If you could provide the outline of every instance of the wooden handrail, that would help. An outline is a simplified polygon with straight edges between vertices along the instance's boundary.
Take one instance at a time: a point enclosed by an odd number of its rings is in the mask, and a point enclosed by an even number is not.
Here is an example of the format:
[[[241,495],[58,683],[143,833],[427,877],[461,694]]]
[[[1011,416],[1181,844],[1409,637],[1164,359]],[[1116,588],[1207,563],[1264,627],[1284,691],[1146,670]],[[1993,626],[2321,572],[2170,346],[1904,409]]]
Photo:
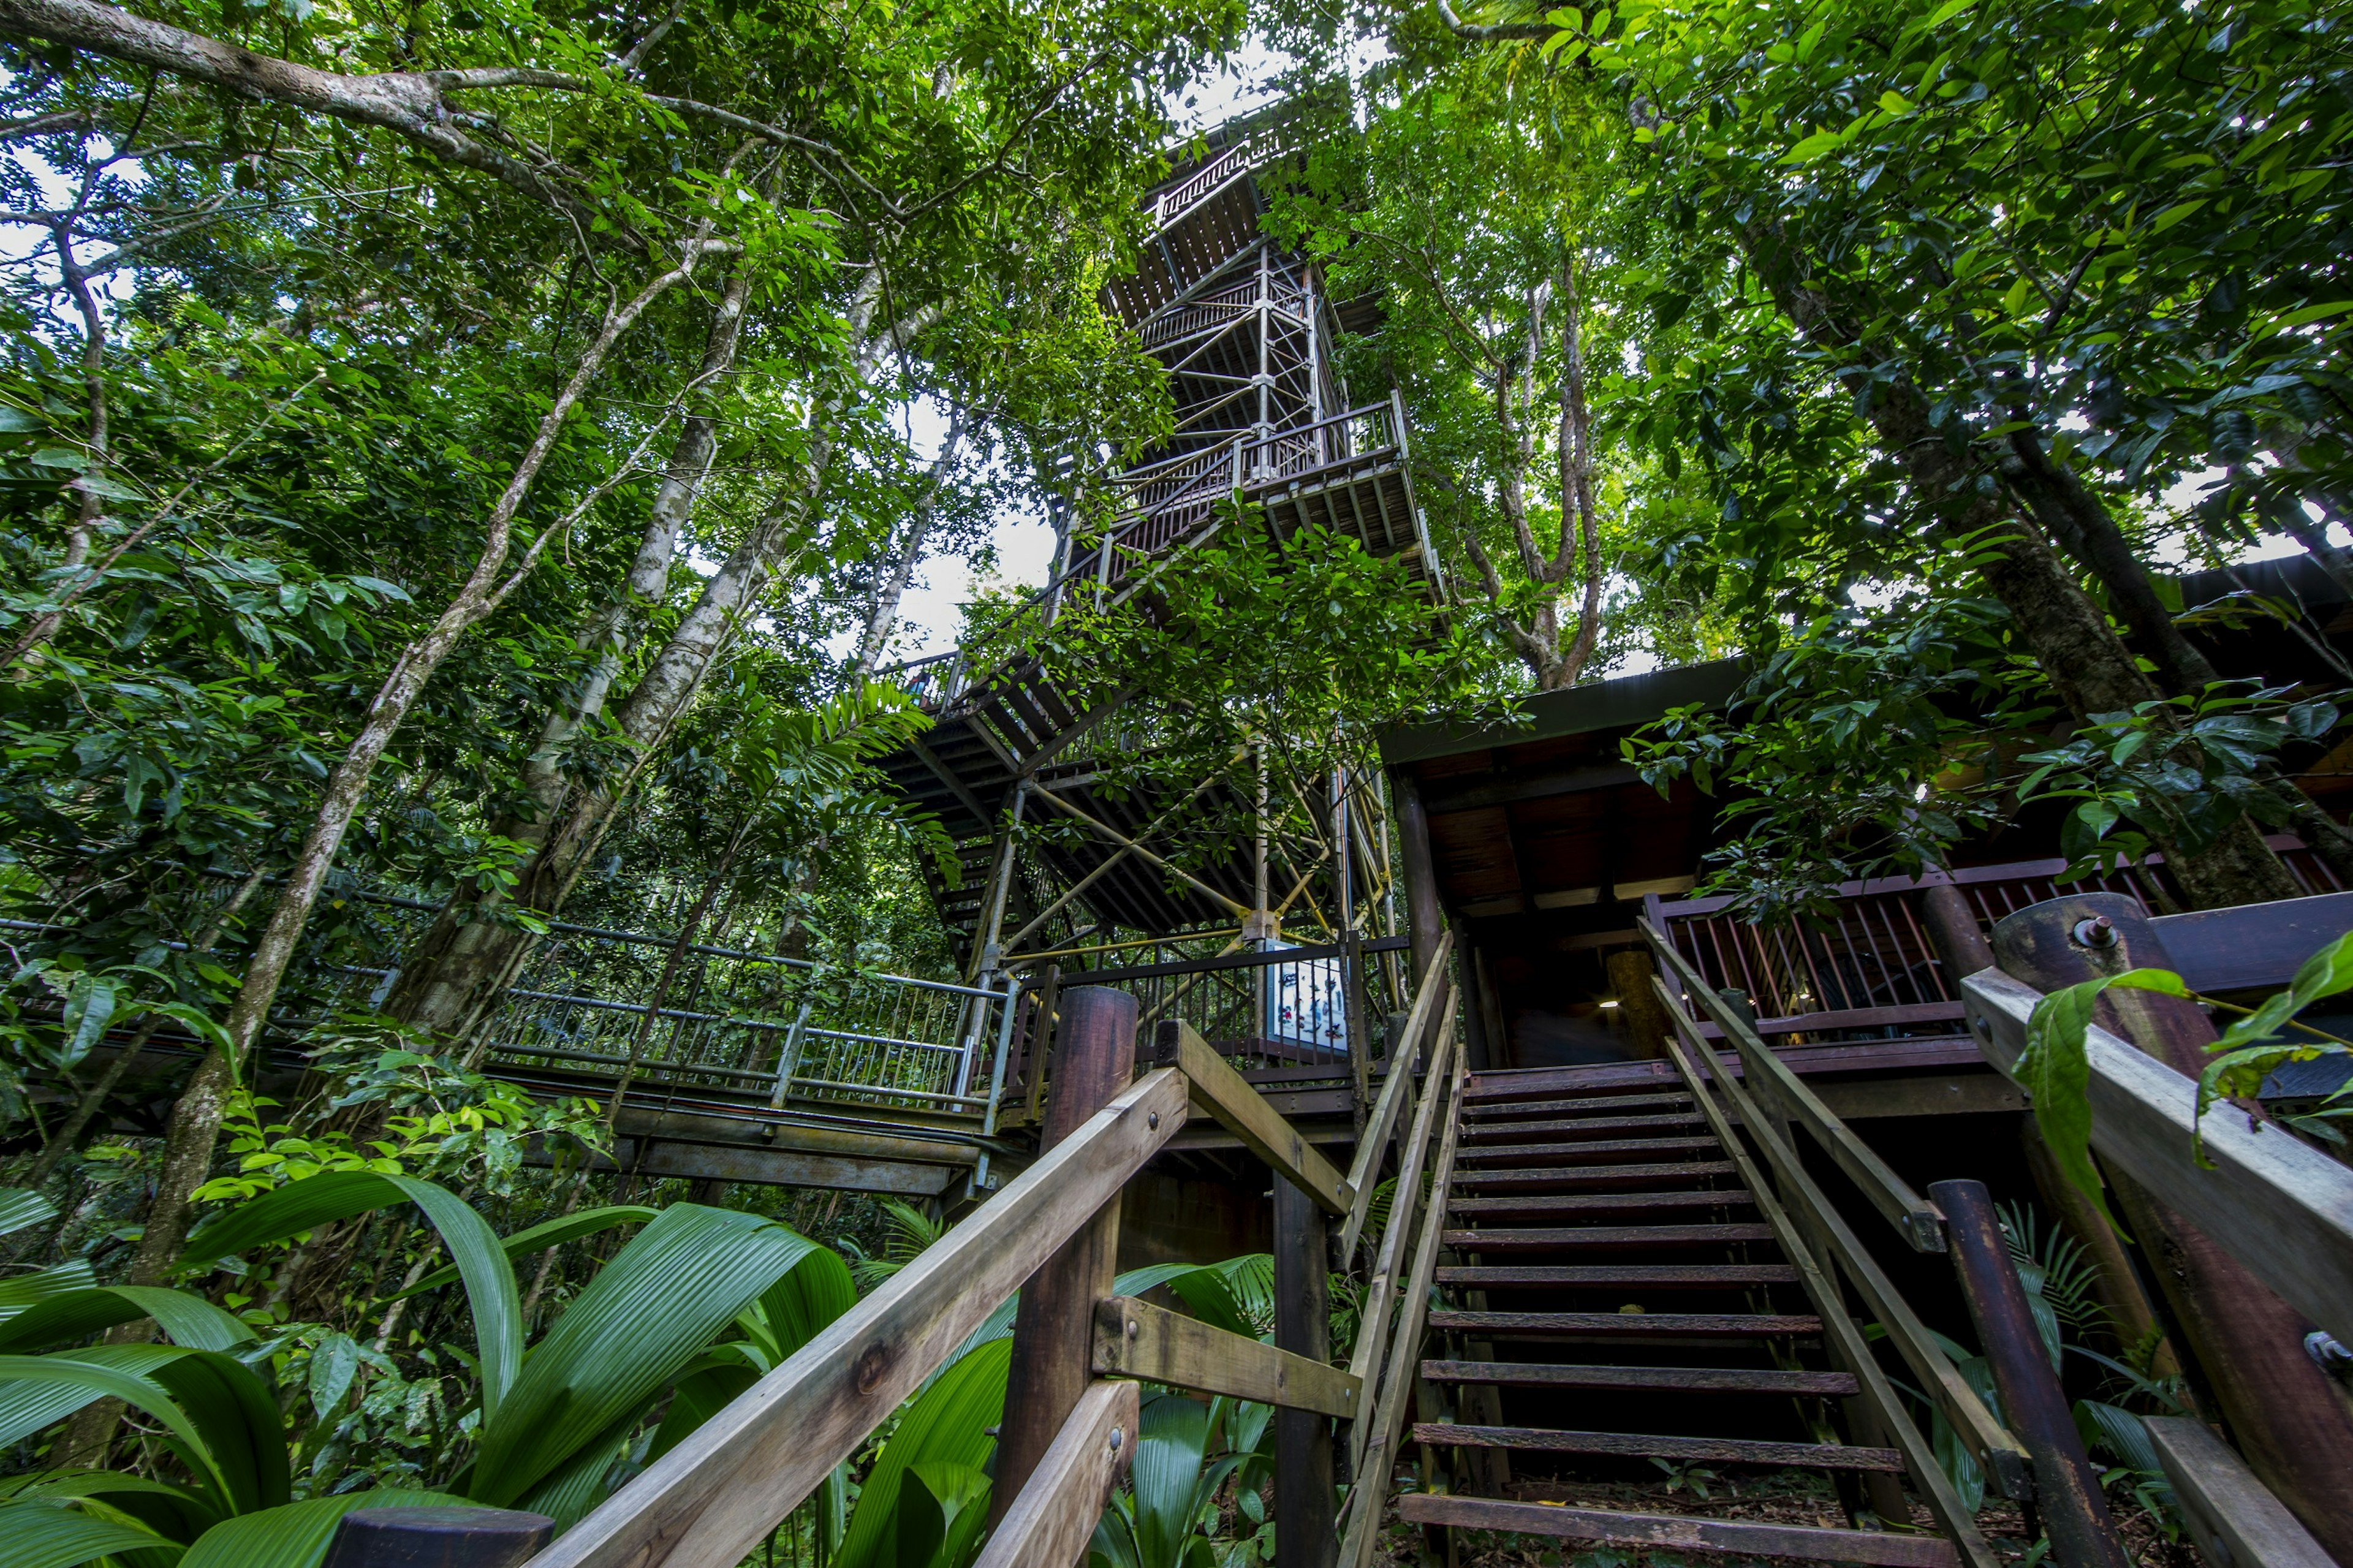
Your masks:
[[[1368,1568],[1388,1500],[1389,1474],[1400,1436],[1407,1394],[1418,1383],[1425,1317],[1444,1226],[1437,1205],[1442,1205],[1454,1166],[1460,1131],[1459,1102],[1468,1073],[1456,1062],[1437,1083],[1428,1100],[1443,1107],[1445,1127],[1432,1176],[1433,1211],[1423,1229],[1394,1331],[1375,1375],[1366,1379],[1366,1387],[1379,1392],[1370,1420],[1356,1423],[1345,1529],[1336,1568]]]
[[[1795,1150],[1783,1141],[1774,1122],[1731,1074],[1717,1070],[1710,1074],[1756,1138],[1787,1202],[1800,1205],[1830,1241],[1833,1263],[1854,1286],[1896,1350],[1963,1442],[2005,1495],[2015,1498],[2031,1493],[2030,1472],[2024,1447],[1990,1413],[1861,1241],[1804,1168]],[[1715,1062],[1680,1008],[1668,1006],[1677,1039],[1700,1053],[1702,1061]],[[1699,1094],[1704,1113],[1715,1117],[1709,1097]],[[1671,1003],[1661,982],[1653,976],[1662,999]]]
[[[1734,1044],[1752,1085],[1779,1104],[1825,1150],[1915,1251],[1945,1251],[1942,1215],[1864,1144],[1764,1042],[1751,1024],[1734,1011],[1655,925],[1644,917],[1637,926],[1662,965]],[[1688,1015],[1671,993],[1662,988],[1670,1014],[1687,1023]]]
[[[1186,1022],[1169,1018],[1156,1026],[1155,1057],[1159,1066],[1178,1068],[1189,1082],[1192,1101],[1236,1136],[1275,1172],[1310,1195],[1321,1208],[1335,1215],[1349,1213],[1355,1194],[1347,1182],[1265,1098]]]
[[[1183,1075],[1164,1069],[1149,1074],[1098,1112],[1000,1193],[532,1560],[529,1568],[733,1568],[1050,1257],[1094,1216],[1186,1122],[1188,1099]]]
[[[2229,1102],[2217,1103],[2197,1122],[2193,1080],[2095,1025],[2085,1039],[2093,1148],[2194,1226],[2292,1306],[2340,1340],[2353,1343],[2353,1171],[2276,1128],[2266,1130]],[[2042,994],[1994,968],[1964,978],[1960,988],[1970,1005],[1969,1025],[1989,1061],[2008,1076],[2024,1046],[2027,1024]],[[2210,1169],[2200,1169],[2192,1156],[2193,1134],[2200,1131]]]
[[[1353,1196],[1340,1238],[1339,1257],[1351,1261],[1366,1223],[1377,1171],[1405,1099],[1411,1094],[1411,1065],[1419,1038],[1432,1016],[1439,992],[1447,988],[1445,967],[1452,949],[1453,931],[1443,931],[1419,984],[1409,1016],[1391,1051],[1383,1089],[1360,1136],[1347,1179]]]
[[[1842,1295],[1823,1273],[1803,1235],[1770,1187],[1684,1049],[1694,1035],[1678,1011],[1679,1028],[1664,1041],[1671,1061],[1705,1117],[1788,1261],[1796,1268],[1823,1324],[1825,1336],[1837,1342],[1861,1385],[1861,1392],[1901,1451],[1911,1479],[1968,1568],[1998,1568],[2002,1561],[1979,1532],[1972,1511],[1963,1504],[1933,1450],[1911,1419],[1844,1307]],[[1729,1076],[1717,1069],[1709,1076],[1731,1098],[1778,1172],[1785,1160],[1794,1168],[1795,1156],[1763,1121]],[[1820,1194],[1799,1187],[1804,1201],[1814,1206]]]
[[[1444,1124],[1449,1140],[1453,1136],[1452,1117],[1443,1114],[1451,1091],[1446,1089],[1456,1065],[1455,1038],[1451,1017],[1443,1019],[1430,1073],[1430,1091],[1424,1096],[1399,1163],[1388,1224],[1383,1232],[1374,1274],[1366,1293],[1356,1349],[1349,1370],[1368,1386],[1377,1385],[1381,1369],[1374,1358],[1380,1353],[1396,1287],[1423,1196],[1420,1175],[1433,1125]],[[1361,1423],[1352,1434],[1351,1463],[1361,1458],[1367,1434]],[[1425,1230],[1432,1235],[1442,1229],[1442,1215],[1434,1215]],[[1432,1207],[1445,1200],[1441,1190],[1431,1194]]]

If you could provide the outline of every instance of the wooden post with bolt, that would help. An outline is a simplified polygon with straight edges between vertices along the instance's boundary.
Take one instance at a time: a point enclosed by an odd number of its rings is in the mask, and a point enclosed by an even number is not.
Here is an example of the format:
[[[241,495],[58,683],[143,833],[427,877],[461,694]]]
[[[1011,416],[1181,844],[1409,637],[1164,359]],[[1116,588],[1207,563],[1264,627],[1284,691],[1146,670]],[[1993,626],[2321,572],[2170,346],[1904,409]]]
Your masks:
[[[1023,1284],[1014,1331],[1005,1409],[997,1452],[990,1507],[992,1529],[998,1525],[1060,1434],[1092,1380],[1092,1321],[1097,1301],[1114,1291],[1120,1206],[1115,1197]],[[1138,1003],[1133,994],[1105,987],[1082,985],[1060,993],[1054,1075],[1039,1144],[1042,1152],[1062,1141],[1127,1087],[1133,1076]]]
[[[2353,1496],[2343,1481],[2353,1470],[2353,1409],[2304,1351],[2303,1340],[2313,1325],[2222,1247],[2141,1185],[2111,1167],[2110,1181],[2124,1224],[2147,1252],[2188,1343],[2176,1348],[2200,1363],[2221,1415],[2254,1472],[2338,1561],[2353,1563]],[[2138,900],[2124,894],[2074,894],[2020,910],[1994,926],[1992,947],[2000,970],[2042,994],[2137,967],[2176,968]],[[2110,990],[2100,1001],[2094,1021],[2139,1050],[2194,1079],[2203,1068],[2217,1032],[2195,1003],[2147,991]]]

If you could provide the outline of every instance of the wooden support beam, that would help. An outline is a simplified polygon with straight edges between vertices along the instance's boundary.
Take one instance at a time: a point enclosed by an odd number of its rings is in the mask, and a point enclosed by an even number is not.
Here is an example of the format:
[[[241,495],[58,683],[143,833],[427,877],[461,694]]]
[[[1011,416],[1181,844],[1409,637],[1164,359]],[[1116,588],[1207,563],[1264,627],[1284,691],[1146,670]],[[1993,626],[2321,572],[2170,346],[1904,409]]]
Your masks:
[[[1188,1106],[1184,1079],[1173,1071],[1156,1071],[1130,1088],[959,1226],[629,1482],[532,1561],[531,1568],[732,1568],[943,1363],[1008,1296],[1120,1194],[1131,1176],[1184,1124]]]
[[[1246,916],[1250,910],[1223,892],[1127,837],[1034,780],[1023,780],[1023,788],[1156,868],[1180,880],[1238,916]]]
[[[1274,1416],[1276,1568],[1333,1568],[1337,1542],[1335,1528],[1336,1470],[1332,1424],[1308,1410],[1278,1409]],[[1330,1218],[1305,1192],[1280,1177],[1273,1183],[1275,1345],[1321,1370],[1330,1360]],[[1350,1404],[1362,1403],[1361,1384],[1347,1393]]]
[[[1287,1409],[1303,1410],[1345,1419],[1358,1415],[1361,1380],[1346,1372],[1131,1297],[1113,1296],[1098,1303],[1094,1326],[1092,1364],[1098,1373],[1138,1379],[1200,1392],[1227,1394]]]
[[[2211,1107],[2200,1124],[2208,1168],[2200,1170],[2191,1158],[2195,1087],[2189,1079],[2095,1025],[2088,1030],[2085,1044],[2094,1150],[2192,1224],[2296,1310],[2345,1342],[2353,1342],[2353,1171],[2279,1129],[2251,1125],[2245,1111],[2225,1101]],[[2000,972],[1989,969],[1962,982],[1972,1026],[1989,1061],[2009,1074],[2024,1045],[2027,1024],[2042,994]]]
[[[2144,1423],[2190,1532],[2211,1568],[2335,1568],[2334,1560],[2238,1456],[2199,1420],[2182,1417],[2149,1417]]]
[[[1356,1194],[1337,1170],[1311,1146],[1303,1135],[1289,1122],[1186,1022],[1164,1019],[1155,1029],[1155,1064],[1178,1068],[1188,1080],[1194,1102],[1236,1136],[1276,1173],[1309,1194],[1326,1213],[1348,1214]]]
[[[1135,1382],[1097,1382],[1085,1391],[981,1552],[974,1568],[1072,1568],[1084,1562],[1092,1531],[1134,1459],[1140,1417],[1140,1390]]]
[[[1768,1095],[1782,1112],[1803,1128],[1824,1149],[1916,1252],[1945,1251],[1942,1217],[1933,1205],[1915,1192],[1823,1104],[1820,1098],[1763,1041],[1749,1020],[1742,1016],[1713,988],[1647,916],[1637,926],[1674,984],[1665,988],[1669,1012],[1685,1017],[1672,993],[1679,985],[1736,1046],[1750,1088]]]

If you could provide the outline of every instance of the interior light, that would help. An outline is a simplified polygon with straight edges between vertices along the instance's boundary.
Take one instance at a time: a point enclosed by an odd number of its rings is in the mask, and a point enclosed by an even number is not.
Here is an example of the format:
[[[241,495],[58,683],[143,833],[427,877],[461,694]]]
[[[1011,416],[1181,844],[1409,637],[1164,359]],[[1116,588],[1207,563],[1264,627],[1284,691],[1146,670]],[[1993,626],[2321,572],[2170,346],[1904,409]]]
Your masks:
[[[1617,1008],[1620,1004],[1617,999],[1602,1000],[1599,1005],[1601,1008]]]

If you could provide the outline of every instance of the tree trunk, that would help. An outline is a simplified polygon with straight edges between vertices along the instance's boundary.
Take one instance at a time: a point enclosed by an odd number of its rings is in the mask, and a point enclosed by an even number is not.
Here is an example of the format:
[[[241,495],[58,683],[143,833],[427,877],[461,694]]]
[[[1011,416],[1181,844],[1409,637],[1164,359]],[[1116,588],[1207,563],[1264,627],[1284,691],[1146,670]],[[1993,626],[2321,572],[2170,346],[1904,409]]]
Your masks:
[[[882,580],[876,584],[875,598],[848,680],[852,687],[862,683],[872,676],[895,626],[903,595],[923,558],[923,547],[937,514],[938,500],[958,457],[965,431],[965,416],[960,408],[954,414],[938,456],[927,473],[924,489],[904,542]]]
[[[1913,382],[1902,377],[1875,386],[1867,414],[1883,448],[1903,465],[1910,487],[1949,542],[1978,551],[1987,587],[2008,609],[2059,698],[2080,725],[2095,714],[2127,710],[2160,696],[2139,669],[2133,655],[2039,533],[2015,520],[1986,466],[1964,446],[1957,450],[1931,419],[1928,403]],[[2242,816],[2202,850],[2165,842],[2168,868],[2194,906],[2211,907],[2295,898],[2302,891],[2250,819]],[[1810,339],[1881,361],[1805,278],[1802,266],[1777,226],[1753,222],[1739,230],[1745,253],[1785,314]]]

